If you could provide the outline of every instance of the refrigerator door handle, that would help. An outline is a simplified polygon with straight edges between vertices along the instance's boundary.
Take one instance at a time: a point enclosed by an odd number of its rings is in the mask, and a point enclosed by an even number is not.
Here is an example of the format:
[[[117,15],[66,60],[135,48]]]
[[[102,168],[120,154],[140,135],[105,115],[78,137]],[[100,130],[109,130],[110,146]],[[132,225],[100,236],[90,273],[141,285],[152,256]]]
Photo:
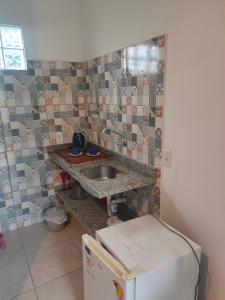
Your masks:
[[[89,252],[89,251],[94,253],[95,256],[99,259],[115,274],[119,277],[122,278],[127,281],[134,279],[134,275],[131,275],[133,274],[127,272],[121,264],[109,253],[100,245],[100,243],[90,236],[86,234],[82,236],[83,246],[86,249],[84,250]]]

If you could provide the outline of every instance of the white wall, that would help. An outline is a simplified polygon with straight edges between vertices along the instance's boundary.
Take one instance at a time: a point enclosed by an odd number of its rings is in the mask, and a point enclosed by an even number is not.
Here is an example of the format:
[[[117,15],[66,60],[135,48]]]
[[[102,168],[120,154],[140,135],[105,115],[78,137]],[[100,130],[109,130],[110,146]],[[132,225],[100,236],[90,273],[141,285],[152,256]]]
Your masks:
[[[85,58],[92,58],[154,36],[160,33],[168,33],[167,74],[165,128],[165,149],[172,149],[173,155],[172,167],[163,169],[162,217],[202,245],[204,253],[208,255],[212,281],[208,300],[224,300],[225,290],[225,263],[224,259],[225,249],[225,126],[225,86],[224,81],[225,59],[225,0],[214,1],[208,0],[135,0],[82,0],[82,16],[84,39]]]
[[[24,26],[24,38],[27,58],[41,60],[55,60],[78,61],[82,61],[82,43],[80,17],[80,5],[79,0],[0,0],[0,24],[12,24]]]

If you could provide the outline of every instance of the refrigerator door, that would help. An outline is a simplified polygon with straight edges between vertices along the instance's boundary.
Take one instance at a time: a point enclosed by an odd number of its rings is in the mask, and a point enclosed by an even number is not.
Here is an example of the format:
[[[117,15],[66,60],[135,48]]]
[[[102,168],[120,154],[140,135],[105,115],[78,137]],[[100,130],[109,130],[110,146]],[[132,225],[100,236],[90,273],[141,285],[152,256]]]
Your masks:
[[[83,241],[83,262],[84,284],[84,292],[85,300],[134,300],[134,287],[135,281],[124,269],[102,246],[91,237],[87,235],[83,235],[82,239]]]

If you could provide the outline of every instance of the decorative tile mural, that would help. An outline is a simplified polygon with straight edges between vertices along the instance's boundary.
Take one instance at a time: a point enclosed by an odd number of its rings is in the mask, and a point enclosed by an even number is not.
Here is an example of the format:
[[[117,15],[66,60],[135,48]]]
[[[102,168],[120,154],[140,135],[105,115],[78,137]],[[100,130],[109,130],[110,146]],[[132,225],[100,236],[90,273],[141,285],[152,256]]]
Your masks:
[[[82,106],[86,106],[87,110],[88,124],[87,132],[90,140],[102,146],[151,166],[155,172],[156,184],[153,190],[153,206],[150,210],[159,210],[160,200],[160,170],[162,146],[163,126],[165,74],[166,37],[163,35],[147,41],[112,53],[89,61],[85,63],[85,79],[89,89],[83,93]],[[121,144],[121,138],[114,134],[106,135],[101,133],[104,127],[108,127],[122,134],[126,142]]]
[[[84,88],[80,82],[83,75],[83,65],[79,63],[71,62],[28,61],[28,71],[1,71],[0,76],[0,157],[0,230],[14,229],[22,226],[26,226],[39,221],[41,212],[44,208],[48,207],[54,196],[54,187],[60,183],[59,169],[51,164],[48,158],[47,146],[57,144],[70,143],[75,128],[80,126],[85,120],[80,117],[85,115],[84,110],[79,105],[77,97],[79,89]]]
[[[163,118],[165,75],[165,35],[144,42],[83,63],[46,61],[27,61],[28,71],[0,71],[0,230],[11,230],[40,221],[40,215],[43,209],[49,206],[54,197],[54,188],[61,183],[59,174],[61,170],[48,159],[47,146],[71,142],[74,129],[84,128],[87,132],[90,141],[149,165],[153,168],[156,180],[151,196],[153,200],[150,208],[155,211],[159,210],[160,200],[160,166],[163,130]],[[113,134],[107,135],[102,133],[103,127],[109,127],[121,133],[126,143],[121,143],[120,137]]]

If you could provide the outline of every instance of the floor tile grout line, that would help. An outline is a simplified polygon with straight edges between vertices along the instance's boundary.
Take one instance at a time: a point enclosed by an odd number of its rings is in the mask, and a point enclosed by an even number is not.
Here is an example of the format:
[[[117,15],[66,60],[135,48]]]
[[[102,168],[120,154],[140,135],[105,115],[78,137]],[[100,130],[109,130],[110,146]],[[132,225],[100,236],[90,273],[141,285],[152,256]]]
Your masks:
[[[75,243],[73,239],[69,234],[69,233],[66,232],[67,234],[66,238],[58,241],[55,241],[48,245],[44,246],[43,246],[39,249],[45,249],[54,245],[59,244],[57,243],[62,243],[66,241],[68,241],[72,242],[74,248],[78,251],[82,254],[82,251],[78,245],[76,245],[76,241]],[[25,256],[26,255],[28,254],[26,253],[31,253],[35,251],[35,249],[29,249],[25,250],[25,245],[24,245],[22,240],[20,236],[19,235],[20,242],[21,240],[21,245]]]
[[[46,246],[40,247],[43,249],[54,245],[58,243],[61,243],[67,240],[71,242],[76,250],[81,254],[82,254],[82,250],[76,244],[71,236],[67,233],[68,234],[68,238],[65,239],[60,241],[57,241],[53,243]],[[30,250],[28,249],[26,253],[26,251],[21,237],[18,229],[16,229],[18,237],[19,237],[20,245],[23,251],[23,254],[16,256],[12,259],[15,260],[24,257],[26,258],[27,252],[31,252],[35,251],[31,249]],[[6,263],[2,265],[0,266],[3,267],[4,267],[13,262],[11,261]]]
[[[42,249],[48,249],[46,248],[51,247],[64,242],[66,241],[70,241],[70,237],[67,238],[59,241],[57,241],[53,242],[47,245],[43,246],[40,247],[39,250]],[[25,247],[24,250],[26,254],[31,253],[31,254],[35,252],[37,250],[36,248],[32,248],[25,250]]]
[[[75,269],[72,271],[59,276],[45,283],[35,286],[34,280],[31,271],[30,266],[28,261],[27,254],[25,250],[25,246],[23,242],[22,238],[18,229],[16,229],[17,233],[23,252],[23,256],[19,256],[24,258],[33,284],[33,288],[23,293],[17,295],[14,297],[17,297],[33,290],[37,299],[38,300],[39,300],[37,289],[40,287],[56,280],[78,271],[83,270],[83,266],[80,267]],[[68,236],[66,240],[70,241],[72,244],[74,249],[82,256],[82,250],[76,244],[69,233],[64,229],[66,233],[67,237]],[[15,298],[11,298],[8,300],[12,300]],[[48,246],[52,246],[54,243],[53,244]],[[61,242],[63,242],[62,240]]]
[[[34,289],[37,289],[45,285],[57,280],[73,273],[77,272],[84,269],[82,268],[84,267],[80,267],[72,271],[68,272],[53,279],[52,279],[45,283],[43,283],[35,287]]]
[[[14,296],[12,297],[14,298],[10,298],[6,300],[13,300],[18,297],[25,294],[30,292],[34,290],[34,288],[30,289],[22,293],[18,294]],[[35,294],[36,294],[36,293],[35,292]]]
[[[82,255],[82,249],[81,251],[80,247],[78,247],[69,233],[69,232],[66,231],[66,227],[65,230],[67,234],[69,237],[69,238],[73,245],[76,250]]]
[[[38,300],[38,296],[35,288],[34,279],[33,279],[31,271],[28,260],[26,255],[26,251],[25,250],[24,245],[20,236],[19,234],[19,238],[21,239],[23,252],[24,252],[25,259],[28,269],[33,285],[33,287],[37,300]]]
[[[8,262],[1,265],[1,269],[2,268],[10,264],[10,262],[11,264],[13,259],[14,262],[14,260],[24,257],[24,249],[23,249],[20,237],[18,233],[18,232],[17,228],[16,230],[10,231],[8,231],[8,233],[16,231],[17,233],[17,235],[19,239],[19,243],[23,251],[23,254],[13,257],[12,260]],[[7,252],[7,248],[6,246],[6,250]]]
[[[34,287],[34,289],[37,300],[39,300],[38,293],[36,287]]]
[[[20,232],[17,228],[16,232],[17,230],[17,234],[18,236],[23,249],[24,251],[23,243],[20,233]]]
[[[33,287],[37,300],[39,300],[38,293],[37,294],[37,289],[42,286],[54,281],[60,278],[75,272],[83,269],[83,267],[79,267],[79,268],[73,270],[73,271],[66,273],[47,282],[37,286],[35,286],[34,279],[33,279],[29,263],[28,264],[27,254],[25,250],[23,242],[18,230],[18,235],[20,240],[24,255],[25,259],[28,269],[28,270],[30,274],[33,285]],[[78,248],[77,250],[78,246],[77,248],[76,246],[69,234],[69,233],[66,232],[68,236],[68,241],[69,239],[72,243],[75,249],[80,252]]]
[[[28,271],[31,276],[29,266],[27,262],[25,252],[22,241],[20,236],[19,231],[18,229],[14,230],[16,231],[19,241],[21,247],[23,252],[23,255],[18,256],[13,258],[13,260],[16,260],[23,257],[25,260],[27,267]],[[33,284],[33,288],[32,288],[28,290],[23,292],[16,295],[11,298],[7,299],[9,300],[13,300],[14,298],[27,293],[33,290],[34,290],[34,284],[32,279],[32,275],[31,278]],[[4,267],[10,264],[11,263],[13,262],[11,260],[10,262],[3,265],[1,266]]]
[[[82,254],[82,249],[79,248],[81,247],[78,247],[69,233],[69,232],[66,231],[66,226],[65,229],[65,230],[67,233],[74,246],[76,249],[77,250]],[[81,238],[82,240],[82,235]]]
[[[38,300],[37,292],[36,294],[34,282],[31,272],[30,265],[29,265],[25,249],[22,238],[21,238],[19,230],[16,231],[18,231],[18,235],[20,240],[24,255],[24,256],[27,266],[31,279],[32,283],[33,283],[33,287],[35,294]]]
[[[66,237],[66,238],[61,240],[55,241],[51,243],[50,244],[45,246],[41,246],[40,250],[41,249],[42,249],[55,245],[55,244],[63,242],[67,240],[70,240],[71,238],[69,234],[69,233],[66,232],[64,228],[64,232],[65,231],[67,236]],[[26,248],[24,244],[21,236],[20,235],[19,230],[16,231],[18,231],[18,235],[21,242],[21,245],[24,247],[22,247],[25,253],[26,256],[27,252],[32,252],[35,250],[31,248],[29,250],[29,247],[26,251],[25,248]],[[37,223],[37,224],[41,224],[42,223]],[[30,226],[26,227],[26,228],[30,228],[28,227]],[[47,228],[46,231],[48,231]],[[35,225],[36,225],[36,224],[32,224]]]
[[[75,249],[82,255],[82,249],[81,251],[80,247],[78,247],[72,238],[71,236],[70,239]]]
[[[31,278],[33,285],[33,287],[37,300],[39,299],[38,296],[35,285],[33,277],[31,271],[30,266],[28,261],[27,256],[23,242],[19,232],[18,230],[19,239],[20,237],[22,247],[24,254],[27,266],[28,266],[28,268]]]
[[[77,271],[81,269],[82,269],[82,267],[78,267],[80,268],[75,269],[72,271],[64,274],[58,277],[47,282],[40,285],[36,286],[35,285],[32,275],[30,267],[28,261],[26,251],[25,251],[23,243],[22,242],[22,247],[24,254],[25,258],[28,268],[32,281],[34,288],[34,289],[38,288],[38,287],[48,283],[57,279],[64,276]],[[78,251],[78,250],[71,237],[70,238],[70,235],[68,240],[70,240],[74,243],[72,243],[75,249]],[[61,242],[63,242],[62,240]]]

